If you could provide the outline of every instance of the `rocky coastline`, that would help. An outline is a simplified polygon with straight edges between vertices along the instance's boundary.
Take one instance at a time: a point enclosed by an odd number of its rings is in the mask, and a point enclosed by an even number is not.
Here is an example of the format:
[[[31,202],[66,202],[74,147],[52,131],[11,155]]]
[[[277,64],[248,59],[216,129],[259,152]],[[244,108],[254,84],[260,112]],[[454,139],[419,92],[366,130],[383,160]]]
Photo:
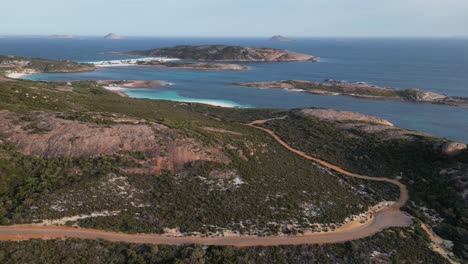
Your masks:
[[[327,79],[322,82],[298,80],[291,80],[264,82],[249,82],[233,83],[234,85],[247,87],[262,88],[271,88],[284,89],[299,92],[306,92],[311,94],[341,96],[348,96],[365,99],[388,100],[399,100],[408,102],[436,104],[458,106],[468,106],[468,97],[462,97],[450,96],[416,88],[406,89],[400,89],[385,87],[359,82],[353,83],[342,81],[338,81],[331,79]]]

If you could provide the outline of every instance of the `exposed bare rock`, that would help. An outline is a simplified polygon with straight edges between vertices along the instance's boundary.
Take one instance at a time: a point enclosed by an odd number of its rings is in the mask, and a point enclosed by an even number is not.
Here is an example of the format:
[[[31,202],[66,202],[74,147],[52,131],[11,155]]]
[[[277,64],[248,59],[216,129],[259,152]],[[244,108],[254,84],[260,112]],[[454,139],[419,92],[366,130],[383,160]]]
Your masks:
[[[110,124],[102,125],[102,124],[63,119],[54,114],[44,113],[35,113],[25,118],[7,111],[0,111],[0,132],[7,134],[6,139],[15,144],[24,155],[32,155],[46,158],[59,157],[94,157],[132,152],[139,152],[144,153],[146,159],[141,162],[142,167],[131,171],[137,173],[158,173],[164,170],[174,170],[181,169],[188,163],[198,160],[204,160],[224,162],[229,162],[228,158],[224,155],[220,147],[213,147],[205,146],[200,142],[192,138],[179,136],[177,132],[157,123],[143,122],[137,119],[125,118],[109,118]]]
[[[375,124],[365,123],[346,123],[342,124],[337,124],[338,128],[350,131],[355,131],[364,132],[370,134],[374,134],[378,133],[381,135],[381,139],[386,140],[396,139],[409,140],[413,140],[421,136],[430,136],[430,135],[419,132],[391,126]],[[350,135],[356,137],[355,133]]]
[[[352,138],[360,138],[362,133],[371,134],[379,134],[379,138],[382,140],[390,140],[399,139],[412,141],[422,137],[428,137],[431,135],[420,132],[397,127],[387,120],[354,112],[331,109],[306,108],[295,113],[301,116],[318,118],[318,119],[331,122],[336,128],[350,132],[346,135]]]
[[[408,99],[413,99],[411,100],[422,102],[435,102],[443,100],[447,98],[447,96],[429,91],[414,88],[407,91],[409,91],[408,96],[407,94]]]
[[[440,142],[434,145],[434,147],[435,149],[440,151],[443,154],[448,156],[452,156],[456,155],[460,153],[464,150],[467,149],[467,145],[463,143],[455,142]]]
[[[331,109],[314,109],[308,108],[310,109],[304,109],[299,112],[305,116],[311,116],[316,117],[320,119],[331,121],[355,121],[368,122],[382,125],[387,126],[393,126],[393,124],[388,121],[383,119],[362,114],[354,112],[337,110]]]

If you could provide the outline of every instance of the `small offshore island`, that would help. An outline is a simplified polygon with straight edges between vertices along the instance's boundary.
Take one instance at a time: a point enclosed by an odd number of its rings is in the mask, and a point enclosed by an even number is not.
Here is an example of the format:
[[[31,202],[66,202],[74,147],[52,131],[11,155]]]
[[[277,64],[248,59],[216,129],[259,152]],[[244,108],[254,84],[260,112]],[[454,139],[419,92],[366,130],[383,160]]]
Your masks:
[[[399,89],[386,87],[382,87],[361,82],[353,83],[342,81],[337,81],[332,79],[328,79],[322,82],[298,80],[292,80],[265,82],[255,82],[233,83],[235,85],[240,86],[262,88],[276,88],[321,95],[350,96],[359,98],[383,100],[399,100],[411,102],[424,103],[440,104],[458,106],[468,106],[468,98],[464,97],[458,97],[448,96],[429,91],[414,88],[408,89]]]
[[[270,41],[283,42],[293,42],[296,40],[288,38],[281,35],[277,35],[272,37],[271,36]]]
[[[140,51],[135,51],[121,52],[121,54],[141,56],[158,57],[176,58],[184,60],[213,61],[249,62],[282,62],[305,61],[317,61],[317,58],[311,55],[271,48],[248,47],[219,45],[203,45],[199,46],[189,45],[183,45],[172,47],[162,48]]]

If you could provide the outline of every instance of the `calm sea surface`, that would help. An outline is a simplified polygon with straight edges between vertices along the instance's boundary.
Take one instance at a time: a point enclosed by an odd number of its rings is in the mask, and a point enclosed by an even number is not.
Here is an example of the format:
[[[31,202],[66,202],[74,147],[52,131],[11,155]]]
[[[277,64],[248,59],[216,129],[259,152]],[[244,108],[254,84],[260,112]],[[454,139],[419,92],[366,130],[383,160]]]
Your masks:
[[[252,70],[239,72],[223,71],[200,71],[138,67],[118,67],[104,68],[88,73],[64,74],[41,74],[29,76],[30,79],[41,80],[115,79],[162,80],[170,82],[175,85],[150,89],[137,89],[125,91],[133,97],[171,100],[194,101],[244,107],[264,107],[287,108],[315,106],[355,111],[384,118],[399,126],[461,141],[468,142],[468,107],[458,107],[408,103],[393,101],[377,101],[343,97],[313,95],[274,89],[260,89],[231,86],[231,82],[280,80],[295,79],[320,81],[329,78],[351,81],[362,81],[373,84],[401,88],[415,87],[455,96],[468,96],[468,39],[300,39],[295,42],[280,43],[256,39],[187,39],[131,38],[113,41],[92,38],[74,39],[6,38],[0,38],[0,54],[8,54],[55,59],[68,59],[82,62],[128,58],[124,56],[108,54],[108,52],[153,48],[185,44],[221,44],[276,47],[311,54],[321,58],[320,62],[268,63],[248,63]]]

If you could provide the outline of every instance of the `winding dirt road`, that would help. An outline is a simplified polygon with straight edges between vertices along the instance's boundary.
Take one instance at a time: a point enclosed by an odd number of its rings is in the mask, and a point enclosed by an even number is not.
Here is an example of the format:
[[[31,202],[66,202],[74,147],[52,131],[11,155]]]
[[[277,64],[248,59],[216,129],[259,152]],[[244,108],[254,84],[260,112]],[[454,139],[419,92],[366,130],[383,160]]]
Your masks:
[[[0,227],[0,241],[12,241],[32,239],[50,239],[71,237],[85,239],[102,239],[117,242],[179,245],[183,244],[228,245],[241,247],[252,246],[266,246],[312,244],[321,244],[343,242],[368,237],[386,228],[393,227],[402,227],[411,225],[412,221],[411,217],[401,211],[400,208],[405,205],[408,200],[408,192],[406,186],[395,179],[371,177],[355,174],[317,158],[308,155],[304,152],[293,148],[276,135],[273,131],[262,127],[256,126],[269,120],[259,120],[246,125],[263,130],[269,134],[279,143],[292,152],[314,162],[331,169],[346,176],[367,180],[385,182],[397,185],[400,190],[400,195],[399,200],[394,203],[389,207],[375,212],[374,217],[365,223],[351,222],[333,231],[294,236],[268,236],[264,237],[250,236],[201,237],[172,237],[164,235],[150,234],[129,234],[90,229],[56,226],[24,225],[6,226]]]

